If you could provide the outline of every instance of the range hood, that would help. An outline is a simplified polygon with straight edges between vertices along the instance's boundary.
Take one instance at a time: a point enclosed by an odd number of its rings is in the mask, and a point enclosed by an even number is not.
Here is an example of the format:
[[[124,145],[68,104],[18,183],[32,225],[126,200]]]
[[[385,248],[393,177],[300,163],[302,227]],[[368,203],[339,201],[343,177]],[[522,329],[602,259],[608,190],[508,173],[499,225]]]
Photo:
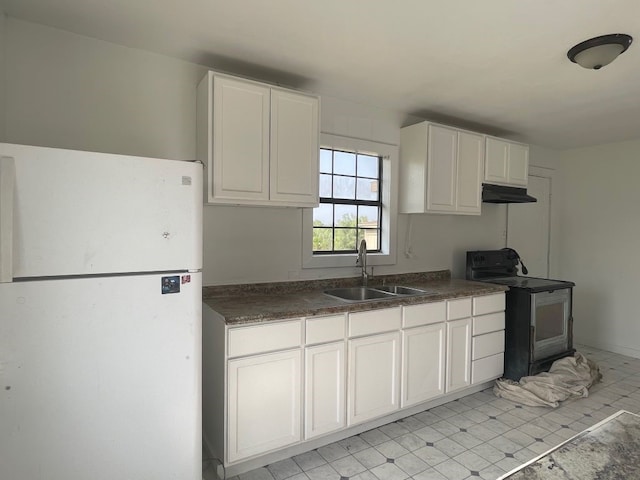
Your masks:
[[[512,187],[490,184],[483,184],[482,197],[482,201],[485,203],[526,203],[537,202],[537,199],[527,194],[526,188]]]

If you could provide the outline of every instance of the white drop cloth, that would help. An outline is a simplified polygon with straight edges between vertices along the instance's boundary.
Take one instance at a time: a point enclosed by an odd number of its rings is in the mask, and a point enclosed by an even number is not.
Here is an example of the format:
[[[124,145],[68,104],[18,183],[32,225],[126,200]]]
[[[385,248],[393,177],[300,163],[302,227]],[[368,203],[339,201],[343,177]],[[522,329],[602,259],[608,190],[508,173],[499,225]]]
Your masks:
[[[597,365],[578,352],[573,356],[560,359],[554,362],[548,372],[543,372],[533,376],[522,377],[519,382],[503,378],[497,380],[494,389],[495,395],[527,406],[544,406],[557,407],[561,401],[571,398],[587,397],[589,387],[601,380],[602,376]]]

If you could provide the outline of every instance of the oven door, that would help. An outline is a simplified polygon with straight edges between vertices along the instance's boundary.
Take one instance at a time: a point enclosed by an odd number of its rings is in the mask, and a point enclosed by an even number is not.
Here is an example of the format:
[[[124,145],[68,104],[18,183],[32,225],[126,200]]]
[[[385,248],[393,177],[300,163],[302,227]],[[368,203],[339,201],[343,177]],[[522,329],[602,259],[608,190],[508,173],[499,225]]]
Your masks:
[[[531,326],[532,330],[531,343],[532,360],[536,361],[566,351],[569,347],[569,327],[571,312],[571,289],[567,288],[547,292],[533,293],[531,301]]]

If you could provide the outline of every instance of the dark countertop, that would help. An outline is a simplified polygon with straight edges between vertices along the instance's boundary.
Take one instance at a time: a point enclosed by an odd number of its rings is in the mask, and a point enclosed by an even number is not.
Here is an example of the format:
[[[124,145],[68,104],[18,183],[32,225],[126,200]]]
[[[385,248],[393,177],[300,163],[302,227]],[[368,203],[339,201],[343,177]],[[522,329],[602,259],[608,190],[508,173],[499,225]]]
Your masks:
[[[323,280],[203,287],[203,303],[222,316],[228,326],[292,318],[334,314],[339,313],[364,311],[401,305],[409,305],[434,302],[452,298],[491,294],[506,291],[508,287],[498,285],[451,278],[449,270],[442,271],[380,276],[370,280],[369,287],[380,285],[400,285],[428,290],[426,294],[407,296],[391,296],[387,299],[359,302],[347,302],[327,295],[322,292],[331,288],[360,286],[360,277]]]

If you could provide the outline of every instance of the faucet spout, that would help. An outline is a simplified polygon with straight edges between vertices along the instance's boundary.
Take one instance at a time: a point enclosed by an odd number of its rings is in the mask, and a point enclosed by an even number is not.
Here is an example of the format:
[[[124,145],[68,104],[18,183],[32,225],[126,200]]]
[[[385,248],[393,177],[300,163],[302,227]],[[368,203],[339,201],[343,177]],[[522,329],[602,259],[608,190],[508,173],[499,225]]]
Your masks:
[[[357,259],[356,264],[361,266],[362,286],[367,286],[368,279],[367,266],[367,249],[366,240],[362,239],[359,246]]]

